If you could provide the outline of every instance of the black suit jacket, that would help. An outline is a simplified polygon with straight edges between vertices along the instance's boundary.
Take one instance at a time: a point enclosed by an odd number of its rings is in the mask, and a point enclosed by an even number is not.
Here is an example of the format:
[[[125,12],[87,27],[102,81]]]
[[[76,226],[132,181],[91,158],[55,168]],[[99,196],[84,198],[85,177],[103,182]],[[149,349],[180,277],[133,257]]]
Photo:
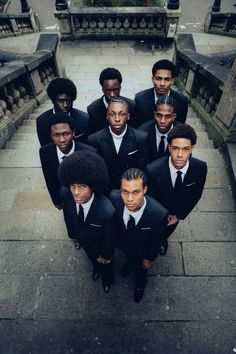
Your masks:
[[[115,207],[119,226],[116,238],[116,243],[119,248],[126,253],[133,255],[140,259],[146,259],[152,261],[157,257],[159,247],[163,231],[167,221],[168,211],[158,202],[150,197],[146,196],[146,205],[143,214],[135,228],[134,232],[127,232],[123,219],[124,204],[118,190],[113,190],[110,196],[111,200]]]
[[[101,194],[95,195],[87,216],[82,226],[78,219],[76,205],[69,189],[62,187],[61,190],[61,195],[64,217],[67,228],[69,238],[77,239],[86,252],[96,255],[100,255],[105,258],[109,259],[113,256],[115,239],[114,234],[117,227],[114,207],[108,198]]]
[[[96,149],[98,154],[104,159],[108,167],[110,179],[110,189],[119,188],[119,183],[121,174],[128,168],[135,167],[143,169],[145,166],[146,158],[145,149],[146,143],[147,133],[137,130],[131,127],[127,126],[127,131],[123,138],[118,154],[117,154],[111,133],[110,134],[109,126],[93,134],[88,137],[88,142]]]
[[[135,95],[136,110],[138,113],[138,117],[139,125],[143,124],[144,123],[148,120],[150,120],[154,118],[155,105],[155,101],[154,88],[150,88],[140,92]],[[177,114],[176,120],[177,120],[182,123],[185,123],[187,117],[188,105],[188,101],[187,97],[178,92],[173,90],[174,89],[170,89],[170,96],[174,98],[176,103],[175,106],[175,111]]]
[[[191,157],[189,159],[189,167],[183,181],[182,189],[177,200],[174,193],[174,189],[172,184],[169,166],[169,157],[164,157],[147,165],[146,171],[148,190],[149,195],[160,202],[165,207],[169,210],[170,214],[176,215],[180,219],[185,219],[187,216],[195,206],[201,197],[206,179],[207,169],[206,163],[198,159]]]
[[[53,113],[53,109],[50,109],[39,116],[36,120],[36,125],[38,137],[41,146],[45,145],[51,142],[52,142],[52,140],[50,134],[50,128],[49,123],[50,123],[49,119]],[[88,125],[88,114],[80,110],[73,108],[72,109],[70,113],[70,117],[73,119],[75,126],[75,140],[78,141],[84,141],[86,140],[86,136]]]
[[[42,168],[47,188],[51,197],[53,204],[61,204],[60,193],[60,184],[58,178],[58,173],[59,161],[57,155],[56,146],[54,143],[50,143],[45,145],[40,148],[39,152],[41,163]],[[86,144],[75,142],[75,151],[89,150],[96,152],[94,148]]]
[[[88,130],[88,134],[92,134],[104,128],[108,125],[108,122],[106,117],[107,113],[107,109],[104,104],[103,99],[103,95],[102,97],[94,101],[89,105],[88,104],[87,110],[89,117]],[[137,127],[136,121],[136,117],[135,102],[132,100],[128,98],[124,97],[120,97],[125,100],[128,104],[129,108],[130,118],[128,122],[130,126]]]

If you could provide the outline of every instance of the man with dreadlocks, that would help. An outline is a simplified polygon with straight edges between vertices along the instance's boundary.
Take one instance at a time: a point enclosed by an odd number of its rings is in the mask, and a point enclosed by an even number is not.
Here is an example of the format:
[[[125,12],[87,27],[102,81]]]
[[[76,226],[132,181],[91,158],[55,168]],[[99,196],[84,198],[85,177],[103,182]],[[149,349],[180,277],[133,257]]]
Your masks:
[[[101,193],[105,191],[108,181],[108,173],[106,165],[103,159],[94,152],[86,151],[79,151],[72,154],[64,159],[59,168],[59,179],[63,187],[61,189],[61,198],[64,216],[69,238],[81,245],[89,258],[93,265],[92,279],[96,281],[101,274],[104,292],[108,293],[114,280],[112,264],[112,258],[114,250],[115,218],[114,216],[115,210],[110,200]]]
[[[75,140],[85,142],[85,135],[87,131],[88,121],[88,114],[80,110],[73,108],[73,101],[75,101],[77,94],[76,86],[74,84],[71,80],[64,78],[56,78],[49,83],[47,90],[48,97],[52,100],[53,108],[45,112],[39,116],[36,120],[36,125],[38,137],[41,146],[45,145],[52,142],[50,128],[50,119],[53,113],[57,112],[61,112],[66,113],[71,117],[74,123],[75,129]]]

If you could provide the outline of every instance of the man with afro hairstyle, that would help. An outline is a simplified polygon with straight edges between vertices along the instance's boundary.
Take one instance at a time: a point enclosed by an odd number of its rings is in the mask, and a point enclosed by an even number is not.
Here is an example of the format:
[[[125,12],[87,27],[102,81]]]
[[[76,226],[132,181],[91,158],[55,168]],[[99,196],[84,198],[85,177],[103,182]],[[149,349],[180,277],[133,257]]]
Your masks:
[[[75,140],[85,141],[85,135],[87,130],[88,122],[88,114],[78,109],[73,108],[73,103],[77,96],[77,92],[76,87],[72,81],[66,78],[56,78],[50,82],[47,88],[47,93],[53,104],[53,108],[45,112],[39,116],[36,120],[36,125],[38,137],[41,146],[52,142],[50,134],[50,118],[54,112],[63,112],[68,114],[73,119],[75,128]]]
[[[174,82],[174,79],[176,75],[176,70],[174,65],[171,61],[163,59],[158,61],[153,65],[152,72],[152,82],[154,87],[142,91],[136,94],[135,99],[136,109],[139,114],[139,123],[140,125],[144,123],[148,120],[152,120],[154,117],[155,106],[156,102],[159,97],[167,96],[171,96],[175,101],[175,107],[176,119],[178,122],[185,123],[187,115],[188,107],[188,101],[187,97],[176,91],[171,88]]]
[[[160,249],[159,253],[164,256],[167,251],[168,245],[167,239],[174,231],[180,220],[184,220],[196,205],[201,197],[205,183],[207,171],[207,166],[205,162],[191,156],[192,152],[197,140],[196,134],[193,128],[189,125],[180,123],[173,127],[168,135],[168,145],[170,156],[166,156],[156,160],[147,165],[146,172],[148,187],[148,191],[149,195],[161,203],[169,211],[168,222],[162,238],[163,243]]]
[[[121,73],[117,69],[108,67],[100,73],[99,82],[102,88],[103,94],[101,98],[97,99],[87,106],[87,110],[89,117],[88,134],[94,133],[106,127],[107,125],[107,119],[106,119],[108,103],[109,103],[110,99],[120,96],[122,77]],[[136,121],[135,105],[134,101],[126,97],[120,97],[128,103],[128,107],[130,118],[129,125],[137,128]]]
[[[74,242],[80,243],[93,265],[92,279],[96,281],[101,274],[103,287],[105,293],[109,292],[111,285],[114,281],[112,262],[112,258],[114,251],[114,236],[116,228],[115,221],[115,210],[110,200],[101,193],[106,191],[106,187],[108,183],[108,173],[106,165],[103,159],[95,153],[88,151],[76,152],[64,159],[59,168],[59,180],[63,186],[61,189],[61,197],[64,216],[69,238]]]

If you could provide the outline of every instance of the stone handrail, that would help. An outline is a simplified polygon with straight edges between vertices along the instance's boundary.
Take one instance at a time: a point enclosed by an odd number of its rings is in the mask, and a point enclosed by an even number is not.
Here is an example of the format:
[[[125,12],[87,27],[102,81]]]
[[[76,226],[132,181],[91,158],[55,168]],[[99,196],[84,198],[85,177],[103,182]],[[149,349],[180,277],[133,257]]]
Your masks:
[[[235,37],[236,37],[236,13],[215,13],[211,11],[208,12],[205,22],[204,27],[205,32],[224,35]]]
[[[39,50],[30,55],[17,56],[16,59],[5,63],[1,66],[0,73],[0,148],[3,148],[14,132],[18,125],[22,124],[23,120],[28,118],[29,115],[35,107],[46,99],[46,89],[49,82],[55,77],[60,75],[59,69],[58,69],[55,51],[44,49],[43,50]]]
[[[227,142],[232,141],[236,142],[236,129],[235,131],[236,122],[235,111],[236,113],[235,94],[235,85],[233,85],[235,78],[236,59],[234,65],[234,70],[219,64],[222,59],[212,56],[205,56],[196,52],[192,49],[177,49],[176,58],[176,64],[178,71],[177,83],[185,92],[189,97],[191,104],[204,122],[210,138],[213,139],[215,146],[219,146],[223,145]],[[224,103],[224,108],[222,112],[225,93],[225,87],[232,87],[231,91],[227,91],[228,99],[230,103],[230,94],[232,97],[232,107],[230,107]]]

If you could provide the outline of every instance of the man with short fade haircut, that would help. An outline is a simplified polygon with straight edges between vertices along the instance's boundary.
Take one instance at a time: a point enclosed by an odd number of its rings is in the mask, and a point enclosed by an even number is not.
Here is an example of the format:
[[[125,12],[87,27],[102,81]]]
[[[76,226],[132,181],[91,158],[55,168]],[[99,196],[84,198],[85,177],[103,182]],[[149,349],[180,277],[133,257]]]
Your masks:
[[[161,205],[157,201],[146,195],[147,187],[145,174],[140,169],[132,168],[124,172],[121,177],[121,182],[120,191],[116,190],[112,191],[110,197],[116,209],[117,218],[119,223],[118,235],[116,244],[119,249],[124,252],[126,258],[126,262],[123,267],[121,273],[122,277],[126,277],[134,269],[134,301],[139,303],[143,296],[145,287],[147,280],[147,273],[153,262],[157,257],[161,242],[160,239],[167,221],[168,211]]]
[[[39,151],[41,164],[47,188],[53,203],[56,208],[60,210],[61,208],[60,188],[60,184],[58,178],[58,168],[63,159],[70,155],[75,151],[80,151],[84,150],[95,151],[95,149],[89,145],[74,141],[75,132],[74,123],[73,119],[67,114],[62,112],[57,112],[49,117],[49,128],[52,142],[48,144],[41,147]]]
[[[133,167],[143,168],[146,163],[146,151],[145,149],[147,137],[147,133],[135,129],[129,126],[127,123],[130,117],[128,110],[128,105],[126,101],[118,97],[116,98],[112,98],[108,104],[107,115],[108,126],[105,128],[89,136],[88,137],[88,142],[96,149],[98,154],[104,159],[108,167],[110,179],[110,189],[119,188],[120,178],[121,174],[128,168]]]
[[[205,183],[207,171],[207,166],[205,162],[191,156],[193,149],[196,144],[197,138],[196,134],[193,128],[189,125],[180,123],[173,128],[168,135],[168,145],[170,156],[166,156],[147,165],[146,173],[149,189],[148,191],[149,195],[161,203],[169,211],[168,222],[162,237],[162,245],[159,252],[162,256],[167,252],[168,244],[167,239],[174,231],[180,221],[185,219],[196,205],[201,197]]]
[[[136,94],[135,98],[136,108],[138,115],[140,125],[144,123],[148,120],[152,120],[154,116],[155,105],[158,98],[165,96],[171,96],[175,101],[175,106],[176,120],[179,122],[185,123],[187,117],[188,105],[188,101],[187,97],[176,91],[171,88],[174,82],[174,79],[176,75],[176,70],[174,65],[171,61],[167,60],[159,60],[153,65],[152,72],[152,82],[154,87],[142,91]]]
[[[114,233],[116,229],[115,218],[114,219],[115,210],[110,200],[101,193],[106,190],[106,186],[108,182],[108,174],[106,165],[103,159],[95,153],[87,151],[83,151],[74,153],[65,159],[60,166],[59,171],[59,178],[61,183],[64,187],[61,188],[61,194],[64,217],[69,238],[74,242],[79,243],[85,251],[93,266],[92,278],[95,282],[101,274],[104,292],[108,293],[114,280],[112,264],[112,259],[114,251]]]
[[[168,134],[176,123],[175,119],[176,115],[175,110],[175,100],[170,96],[162,96],[164,97],[159,97],[156,103],[156,108],[154,112],[154,120],[150,120],[140,126],[139,129],[148,132],[147,145],[147,164],[157,159],[169,154],[167,138],[168,138]]]
[[[50,119],[53,113],[60,112],[66,113],[73,119],[75,130],[75,135],[74,139],[77,141],[84,141],[87,139],[85,138],[88,124],[88,114],[78,109],[73,108],[73,103],[77,96],[77,92],[76,87],[72,81],[66,78],[56,78],[50,82],[47,88],[47,93],[53,104],[53,108],[45,112],[39,116],[36,120],[36,125],[38,137],[41,146],[45,145],[52,142],[50,132]]]
[[[108,103],[109,103],[110,99],[120,96],[121,86],[122,80],[122,76],[119,70],[110,67],[105,69],[100,73],[99,82],[102,88],[103,94],[101,98],[97,99],[87,106],[87,110],[89,115],[89,119],[88,134],[94,133],[106,127],[107,125],[107,119],[106,119]],[[136,127],[135,109],[135,105],[134,101],[126,97],[121,96],[121,98],[125,100],[128,104],[128,108],[130,116],[129,125]]]

